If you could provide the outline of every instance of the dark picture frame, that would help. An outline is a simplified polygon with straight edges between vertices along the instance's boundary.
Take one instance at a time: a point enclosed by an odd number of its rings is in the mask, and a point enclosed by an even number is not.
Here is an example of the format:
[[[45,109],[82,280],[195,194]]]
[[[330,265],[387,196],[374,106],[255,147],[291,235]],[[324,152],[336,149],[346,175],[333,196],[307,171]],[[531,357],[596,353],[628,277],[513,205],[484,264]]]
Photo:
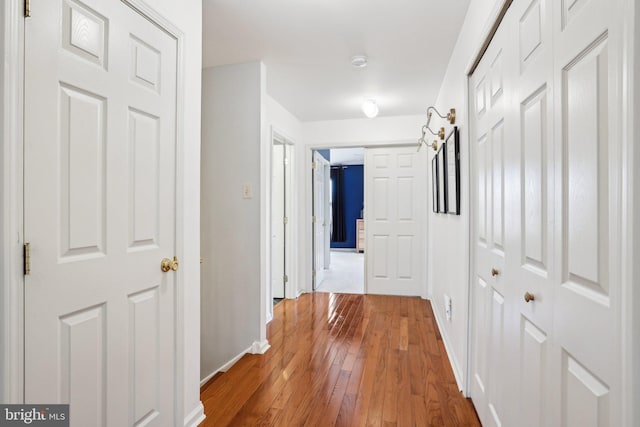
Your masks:
[[[432,208],[434,213],[439,213],[439,178],[437,157],[435,155],[432,160]]]
[[[457,215],[461,215],[460,204],[461,200],[460,183],[460,147],[458,126],[455,126],[446,139],[446,152],[445,156],[446,162],[446,174],[444,178],[446,182],[447,196],[447,209],[449,214]]]
[[[446,165],[447,167],[446,156],[446,143],[443,143],[439,149],[436,156],[438,166],[439,180],[438,192],[439,194],[439,201],[438,205],[439,209],[439,213],[447,213],[448,209],[447,202],[447,172]]]

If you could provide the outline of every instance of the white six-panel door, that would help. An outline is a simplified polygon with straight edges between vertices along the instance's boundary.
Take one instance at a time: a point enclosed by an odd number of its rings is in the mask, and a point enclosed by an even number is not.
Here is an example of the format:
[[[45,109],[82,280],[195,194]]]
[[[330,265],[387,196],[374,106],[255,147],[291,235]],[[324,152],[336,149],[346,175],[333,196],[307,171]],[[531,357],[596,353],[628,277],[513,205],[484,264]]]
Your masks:
[[[483,425],[562,426],[616,426],[620,425],[620,297],[619,278],[621,201],[620,172],[622,165],[618,130],[621,126],[619,93],[621,19],[618,1],[593,0],[589,1],[515,0],[470,80],[472,178],[475,182],[473,212],[472,338],[470,391]]]
[[[286,225],[284,219],[286,215],[285,202],[285,153],[286,145],[274,142],[272,148],[271,212],[272,216],[271,272],[272,278],[271,282],[272,298],[285,298],[285,285],[284,281],[285,271],[285,229]]]
[[[425,151],[417,152],[414,145],[410,147],[386,147],[365,149],[365,167],[366,293],[378,294],[420,296],[424,294],[424,281],[426,277],[426,232],[425,228],[427,197],[427,161]]]
[[[163,273],[160,268],[161,259],[176,255],[176,85],[177,47],[175,39],[122,2],[91,0],[32,0],[32,17],[26,20],[25,109],[25,238],[31,245],[31,274],[25,277],[25,401],[33,403],[70,403],[72,427],[141,425],[175,426],[176,276],[174,272]]]
[[[328,208],[329,198],[329,163],[319,152],[314,152],[314,162],[315,166],[313,170],[314,182],[313,192],[314,196],[313,208],[314,216],[314,261],[315,283],[316,288],[324,281],[325,271],[328,267],[329,259],[328,248],[330,235],[328,237],[329,230],[328,226],[329,222]]]

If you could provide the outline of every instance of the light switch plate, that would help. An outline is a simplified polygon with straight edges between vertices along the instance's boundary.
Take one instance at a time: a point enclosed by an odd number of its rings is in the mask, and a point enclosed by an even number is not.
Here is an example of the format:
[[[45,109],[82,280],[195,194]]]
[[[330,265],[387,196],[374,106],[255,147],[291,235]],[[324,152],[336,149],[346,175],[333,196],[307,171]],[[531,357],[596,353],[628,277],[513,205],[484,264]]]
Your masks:
[[[253,195],[251,184],[244,184],[242,190],[242,195],[244,199],[250,199],[254,196]]]

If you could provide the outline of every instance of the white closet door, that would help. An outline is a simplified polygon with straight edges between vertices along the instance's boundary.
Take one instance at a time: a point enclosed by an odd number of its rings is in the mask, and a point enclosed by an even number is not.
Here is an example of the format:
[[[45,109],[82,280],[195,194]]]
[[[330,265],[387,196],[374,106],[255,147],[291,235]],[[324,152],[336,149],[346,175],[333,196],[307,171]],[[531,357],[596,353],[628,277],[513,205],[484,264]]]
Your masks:
[[[161,259],[176,256],[176,95],[177,41],[123,2],[90,0],[32,0],[32,17],[25,21],[25,197],[25,239],[31,243],[32,273],[25,277],[25,401],[33,403],[70,403],[71,426],[114,426],[136,425],[175,426],[176,272],[161,272]]]
[[[621,384],[620,319],[621,199],[620,94],[619,89],[621,39],[619,1],[592,0],[588,1],[514,0],[470,82],[473,180],[476,184],[472,215],[475,230],[473,240],[471,395],[483,425],[621,426]]]
[[[426,234],[425,229],[427,198],[426,172],[427,162],[425,151],[418,152],[413,147],[366,148],[365,153],[365,177],[366,283],[366,292],[374,294],[403,295],[422,295],[426,276]]]
[[[556,217],[554,247],[558,265],[558,274],[554,306],[554,335],[557,345],[554,356],[560,368],[554,382],[560,407],[556,414],[558,424],[573,426],[620,426],[621,358],[620,345],[621,295],[621,220],[621,176],[623,157],[621,152],[622,104],[621,88],[622,12],[621,2],[617,0],[592,0],[552,2],[554,17],[554,57],[555,155],[556,188],[554,208]]]
[[[471,180],[477,198],[473,207],[475,214],[475,235],[473,239],[475,254],[474,274],[472,279],[473,349],[471,392],[478,414],[485,425],[503,425],[507,411],[505,374],[506,362],[505,351],[509,343],[505,342],[509,315],[505,301],[510,290],[507,285],[506,259],[505,191],[506,151],[509,140],[505,138],[506,128],[507,99],[505,85],[505,79],[509,72],[510,40],[507,27],[501,25],[473,76],[470,87],[473,97],[472,107],[473,151],[475,155],[475,179]]]

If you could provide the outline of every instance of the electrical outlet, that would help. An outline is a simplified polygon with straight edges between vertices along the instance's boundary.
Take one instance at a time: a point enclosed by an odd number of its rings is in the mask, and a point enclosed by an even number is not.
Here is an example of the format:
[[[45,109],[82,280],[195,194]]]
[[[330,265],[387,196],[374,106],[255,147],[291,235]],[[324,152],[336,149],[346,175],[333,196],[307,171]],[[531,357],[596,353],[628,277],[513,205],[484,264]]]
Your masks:
[[[251,199],[253,196],[252,192],[252,188],[250,184],[244,184],[242,190],[242,194],[244,199]]]
[[[445,305],[445,312],[447,320],[449,320],[449,322],[452,318],[452,302],[451,298],[447,295],[444,295]]]

